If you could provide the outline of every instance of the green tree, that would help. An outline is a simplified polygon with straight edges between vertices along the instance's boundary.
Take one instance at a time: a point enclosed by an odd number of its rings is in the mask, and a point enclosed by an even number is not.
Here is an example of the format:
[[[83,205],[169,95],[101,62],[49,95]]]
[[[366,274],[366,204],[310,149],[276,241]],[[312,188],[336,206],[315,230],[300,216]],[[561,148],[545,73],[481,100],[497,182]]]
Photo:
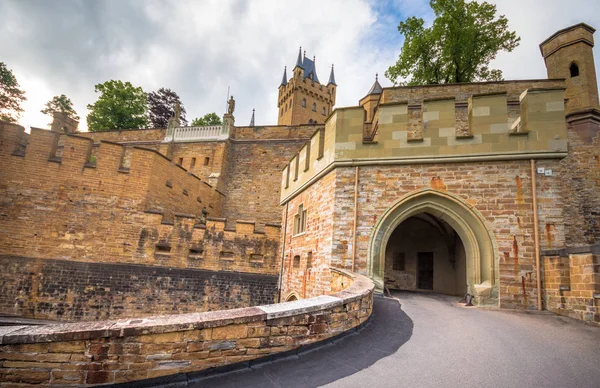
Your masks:
[[[5,63],[0,62],[0,121],[15,122],[19,119],[20,114],[24,111],[20,104],[28,99],[25,96],[25,92],[21,90],[16,78],[10,69],[6,67]]]
[[[496,6],[485,2],[479,3],[475,1],[467,2],[463,0],[431,0],[430,5],[436,16],[432,26],[426,29],[422,18],[411,17],[399,24],[398,31],[405,39],[398,61],[386,70],[386,77],[395,83],[400,78],[408,79],[408,85],[453,83],[502,80],[502,72],[497,69],[490,69],[489,64],[501,49],[510,52],[518,45],[520,38],[513,32],[508,30],[508,21],[504,15],[496,17]]]
[[[212,112],[213,113],[208,113],[206,114],[202,117],[193,119],[191,123],[191,126],[198,126],[217,125],[221,125],[223,124],[221,119],[216,113]]]
[[[58,112],[62,113],[75,120],[79,120],[80,118],[77,114],[73,107],[72,102],[66,95],[62,94],[59,96],[55,96],[50,100],[46,103],[45,108],[41,110],[41,114],[42,113],[52,116],[53,112]]]
[[[113,130],[120,129],[133,129],[146,127],[148,122],[146,115],[147,103],[146,94],[141,87],[135,87],[129,82],[111,80],[103,83],[95,85],[95,91],[101,94],[96,102],[87,106],[90,111],[87,117],[88,128],[92,132]]]

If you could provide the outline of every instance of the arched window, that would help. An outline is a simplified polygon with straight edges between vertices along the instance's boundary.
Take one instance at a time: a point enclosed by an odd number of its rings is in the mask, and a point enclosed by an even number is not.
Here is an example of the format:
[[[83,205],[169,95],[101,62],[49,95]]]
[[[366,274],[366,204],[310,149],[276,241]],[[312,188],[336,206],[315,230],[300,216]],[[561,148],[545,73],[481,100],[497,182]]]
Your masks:
[[[302,102],[302,107],[304,107],[305,109],[306,105],[306,99],[303,99]]]
[[[280,114],[280,116],[283,116],[284,111],[282,107],[281,109]]]
[[[312,111],[316,112],[316,103],[313,103],[312,107]]]
[[[571,77],[575,77],[579,76],[579,69],[577,64],[576,63],[572,63],[570,67],[570,75]]]
[[[324,106],[322,109],[322,115],[325,116],[326,114],[326,110]]]

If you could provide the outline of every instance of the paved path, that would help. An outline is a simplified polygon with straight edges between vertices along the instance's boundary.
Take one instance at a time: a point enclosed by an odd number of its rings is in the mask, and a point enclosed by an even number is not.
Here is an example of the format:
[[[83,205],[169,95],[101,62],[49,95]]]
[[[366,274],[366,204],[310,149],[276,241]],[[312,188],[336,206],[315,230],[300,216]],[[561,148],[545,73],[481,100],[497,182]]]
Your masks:
[[[396,300],[376,298],[373,318],[361,332],[344,338],[331,345],[286,359],[254,367],[248,370],[208,378],[190,385],[196,387],[281,387],[285,388],[326,386],[333,387],[550,387],[600,388],[600,328],[551,314],[525,313],[459,307],[456,303],[457,297],[403,292],[395,294],[402,306]]]

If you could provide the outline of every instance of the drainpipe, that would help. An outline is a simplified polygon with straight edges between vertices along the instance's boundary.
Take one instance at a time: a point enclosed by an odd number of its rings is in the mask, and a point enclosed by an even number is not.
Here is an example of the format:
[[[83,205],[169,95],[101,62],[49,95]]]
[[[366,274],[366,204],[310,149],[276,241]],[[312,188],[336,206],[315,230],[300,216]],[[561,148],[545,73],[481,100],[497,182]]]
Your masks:
[[[532,192],[533,204],[534,228],[534,243],[535,249],[536,267],[537,289],[537,294],[538,310],[542,310],[541,279],[540,259],[539,240],[539,229],[538,220],[537,199],[536,176],[536,171],[535,160],[532,158],[530,162],[531,166]]]
[[[352,257],[352,272],[355,272],[356,250],[356,244],[357,238],[356,240],[357,224],[357,216],[358,194],[358,174],[359,168],[357,165],[355,168],[355,173],[354,196],[354,211],[353,234],[353,239],[352,250],[353,248]]]
[[[289,200],[286,204],[285,220],[284,225],[282,248],[281,258],[281,262],[279,278],[279,289],[278,302],[282,302],[281,301],[282,281],[285,256],[285,246],[286,240],[287,224],[288,218]]]

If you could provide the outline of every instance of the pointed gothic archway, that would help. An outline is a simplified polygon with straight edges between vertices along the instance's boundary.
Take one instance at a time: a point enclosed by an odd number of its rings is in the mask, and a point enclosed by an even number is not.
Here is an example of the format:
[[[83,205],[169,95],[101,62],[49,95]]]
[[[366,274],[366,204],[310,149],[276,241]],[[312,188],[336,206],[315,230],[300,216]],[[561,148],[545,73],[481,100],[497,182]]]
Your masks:
[[[391,235],[401,223],[410,218],[425,213],[433,216],[445,222],[457,233],[464,246],[466,261],[466,275],[468,292],[477,296],[477,303],[497,303],[498,290],[497,285],[497,260],[494,260],[495,244],[493,234],[486,226],[486,222],[482,215],[475,209],[460,198],[452,194],[431,189],[422,189],[409,194],[398,201],[385,212],[378,220],[371,234],[367,257],[368,274],[375,282],[378,288],[382,289],[384,284],[386,248]]]

